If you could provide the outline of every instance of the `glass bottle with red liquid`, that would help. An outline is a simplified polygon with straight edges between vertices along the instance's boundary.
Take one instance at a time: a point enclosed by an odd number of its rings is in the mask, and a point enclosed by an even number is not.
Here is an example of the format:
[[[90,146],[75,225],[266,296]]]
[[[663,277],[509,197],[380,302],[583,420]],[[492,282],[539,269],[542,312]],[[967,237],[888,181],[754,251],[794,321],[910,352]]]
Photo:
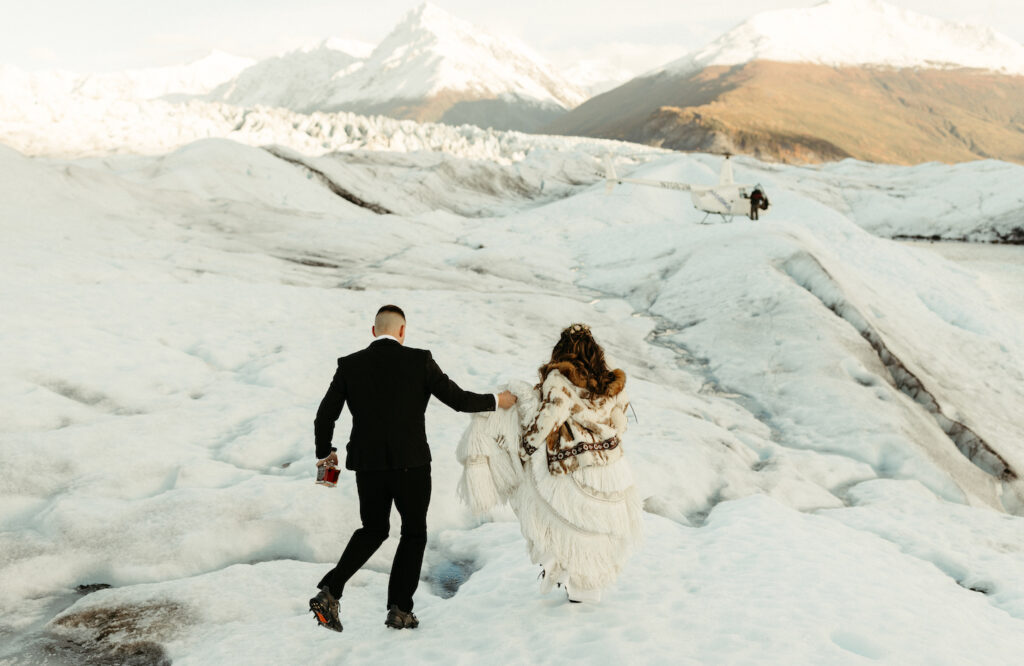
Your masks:
[[[325,460],[317,462],[317,473],[316,484],[323,485],[329,487],[335,487],[340,475],[340,470],[334,463]]]

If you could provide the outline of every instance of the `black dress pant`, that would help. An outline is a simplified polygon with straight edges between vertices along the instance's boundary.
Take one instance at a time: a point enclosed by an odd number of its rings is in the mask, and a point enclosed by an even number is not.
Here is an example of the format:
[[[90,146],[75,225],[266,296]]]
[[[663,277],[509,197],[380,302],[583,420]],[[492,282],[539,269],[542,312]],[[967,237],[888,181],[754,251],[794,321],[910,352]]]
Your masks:
[[[362,526],[354,532],[337,565],[319,582],[318,587],[327,585],[335,598],[341,598],[345,584],[366,562],[387,538],[389,533],[391,508],[393,502],[401,517],[401,537],[392,566],[388,591],[388,606],[395,604],[403,611],[411,611],[413,607],[413,595],[418,585],[427,536],[426,519],[431,490],[430,464],[423,466],[398,470],[355,472]]]

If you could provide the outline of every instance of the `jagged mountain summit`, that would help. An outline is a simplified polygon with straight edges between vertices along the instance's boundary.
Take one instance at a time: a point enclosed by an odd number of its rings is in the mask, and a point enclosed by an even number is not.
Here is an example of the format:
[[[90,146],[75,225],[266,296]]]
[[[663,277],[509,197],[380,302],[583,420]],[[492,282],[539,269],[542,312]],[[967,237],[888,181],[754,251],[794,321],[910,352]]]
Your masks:
[[[362,66],[332,80],[326,93],[312,100],[305,110],[342,110],[456,124],[467,123],[504,129],[534,129],[583,102],[587,95],[555,72],[551,66],[521,43],[491,35],[429,3],[425,3],[410,12],[376,48]]]
[[[974,68],[1009,74],[1024,74],[1024,46],[986,26],[951,22],[913,12],[879,0],[831,0],[809,8],[768,11],[759,14],[700,49],[655,71],[685,73],[717,65],[738,65],[758,60],[811,63],[840,67],[847,66],[876,65],[900,68]]]
[[[375,45],[371,43],[358,40],[336,37],[331,37],[322,41],[314,47],[306,48],[306,52],[315,48],[325,48],[346,53],[360,59],[365,59],[373,52]]]
[[[426,2],[407,13],[386,38],[376,46],[357,41],[335,38],[260,61],[218,53],[184,66],[98,74],[79,74],[68,72],[27,72],[0,64],[0,98],[9,109],[0,109],[0,116],[31,115],[31,109],[40,105],[58,111],[92,100],[145,100],[158,98],[178,102],[196,98],[245,107],[260,105],[307,113],[318,111],[348,111],[416,120],[530,131],[538,129],[583,102],[589,95],[521,42],[493,35]],[[591,74],[586,85],[602,85],[607,78],[625,79],[620,72]]]
[[[945,21],[909,11],[878,0],[831,0],[811,8],[762,12],[699,50],[592,99],[545,129],[557,133],[624,139],[679,149],[742,152],[773,160],[812,162],[852,157],[871,161],[906,164],[928,161],[961,161],[990,157],[1024,162],[1024,46],[987,27]]]
[[[349,45],[335,41],[326,42],[313,49],[297,51],[257,63],[216,89],[207,99],[245,106],[260,104],[281,107],[305,113],[316,111],[349,111],[423,121],[439,121],[451,124],[471,124],[499,129],[535,130],[583,102],[588,95],[554,71],[552,67],[525,45],[509,39],[493,36],[427,2],[408,12],[387,37],[375,47],[359,53]]]
[[[211,100],[222,101],[239,106],[262,105],[304,111],[312,107],[312,102],[333,84],[333,80],[361,67],[365,58],[372,52],[373,46],[365,43],[337,38],[331,38],[311,47],[296,50],[257,62],[221,84],[206,97]]]

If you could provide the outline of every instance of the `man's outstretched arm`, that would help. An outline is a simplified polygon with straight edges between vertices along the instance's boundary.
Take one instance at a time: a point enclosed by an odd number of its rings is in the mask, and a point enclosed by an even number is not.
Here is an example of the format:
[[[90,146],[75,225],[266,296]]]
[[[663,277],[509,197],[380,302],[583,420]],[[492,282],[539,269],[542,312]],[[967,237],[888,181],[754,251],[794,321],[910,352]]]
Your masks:
[[[316,452],[317,459],[321,460],[329,456],[333,450],[332,443],[335,425],[344,405],[347,394],[340,364],[336,371],[329,388],[321,402],[315,418],[314,425]]]
[[[507,407],[500,404],[501,396],[492,394],[479,394],[463,390],[442,371],[428,350],[427,355],[427,380],[430,393],[454,410],[461,412],[473,412],[494,411],[498,406]]]

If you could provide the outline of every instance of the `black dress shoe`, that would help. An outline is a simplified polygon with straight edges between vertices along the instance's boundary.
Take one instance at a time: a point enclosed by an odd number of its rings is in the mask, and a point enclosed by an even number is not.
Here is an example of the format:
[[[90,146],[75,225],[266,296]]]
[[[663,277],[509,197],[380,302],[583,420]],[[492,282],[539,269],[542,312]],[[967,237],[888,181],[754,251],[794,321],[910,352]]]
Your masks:
[[[413,613],[400,610],[397,605],[392,604],[389,608],[385,624],[386,626],[397,629],[412,628],[418,627],[419,623],[417,618]]]
[[[310,611],[313,612],[320,626],[339,632],[343,631],[343,627],[338,616],[339,607],[339,603],[329,591],[328,587],[324,586],[317,595],[309,600]]]

